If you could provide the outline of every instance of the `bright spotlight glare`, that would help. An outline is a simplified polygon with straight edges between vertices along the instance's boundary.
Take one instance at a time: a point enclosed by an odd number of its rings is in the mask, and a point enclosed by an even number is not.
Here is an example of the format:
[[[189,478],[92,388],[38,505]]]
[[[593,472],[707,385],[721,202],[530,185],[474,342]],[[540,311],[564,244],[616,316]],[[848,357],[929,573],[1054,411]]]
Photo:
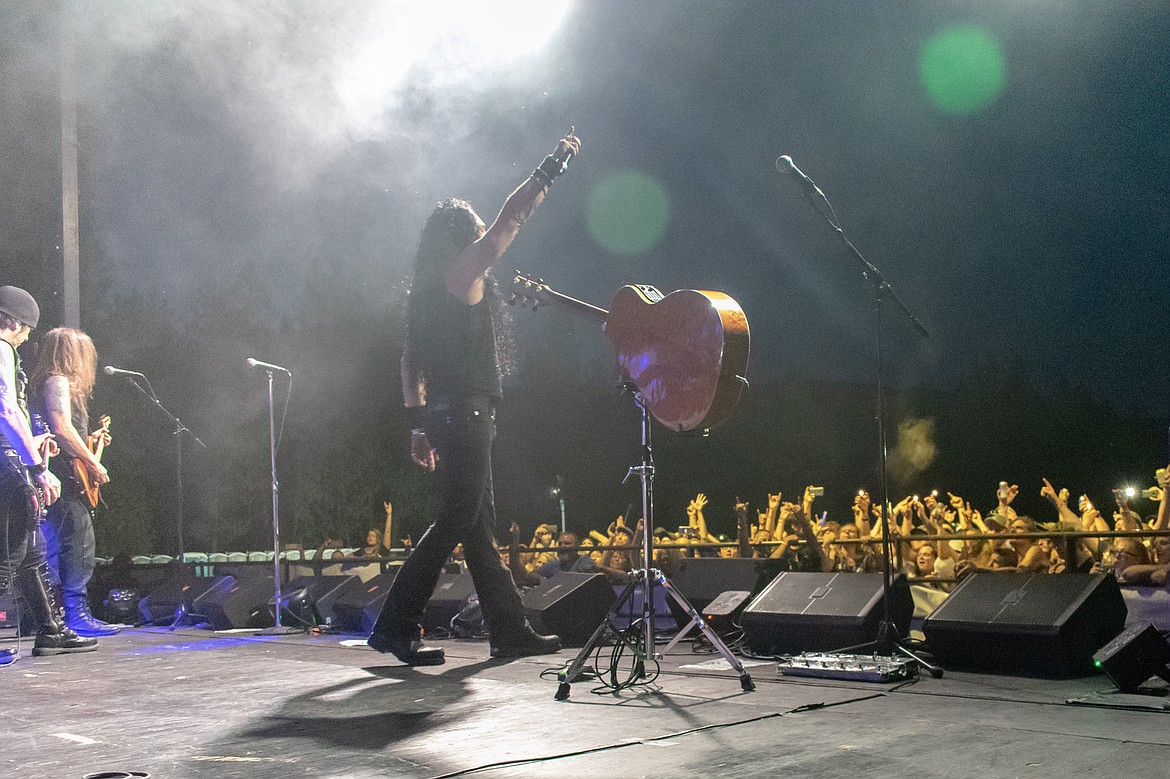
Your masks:
[[[496,62],[533,53],[543,48],[563,22],[571,6],[571,0],[499,0],[486,4],[479,0],[458,0],[457,2],[437,4],[434,13],[451,24],[469,48],[476,50],[486,58]]]
[[[445,86],[476,81],[544,48],[563,22],[572,8],[572,0],[500,0],[490,3],[464,1],[388,3],[370,23],[371,34],[342,65],[336,85],[344,112],[359,126],[377,123],[391,95],[409,78],[416,67],[425,65],[434,85]]]

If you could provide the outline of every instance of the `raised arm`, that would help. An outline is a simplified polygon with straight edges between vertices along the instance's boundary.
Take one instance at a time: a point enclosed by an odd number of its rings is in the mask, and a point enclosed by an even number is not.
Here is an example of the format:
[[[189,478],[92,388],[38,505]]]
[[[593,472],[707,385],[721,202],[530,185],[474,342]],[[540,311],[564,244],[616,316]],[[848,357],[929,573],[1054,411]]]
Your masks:
[[[1081,523],[1080,517],[1068,507],[1069,490],[1061,488],[1058,492],[1047,479],[1042,478],[1044,485],[1041,490],[1041,495],[1050,501],[1058,511],[1059,521],[1071,524],[1079,527]]]
[[[555,149],[525,181],[508,196],[495,220],[482,236],[464,250],[446,272],[445,284],[451,294],[470,305],[477,304],[484,296],[484,275],[502,256],[516,237],[520,228],[543,201],[554,178],[563,172],[570,157],[580,152],[581,142],[571,128],[569,133],[559,141]]]

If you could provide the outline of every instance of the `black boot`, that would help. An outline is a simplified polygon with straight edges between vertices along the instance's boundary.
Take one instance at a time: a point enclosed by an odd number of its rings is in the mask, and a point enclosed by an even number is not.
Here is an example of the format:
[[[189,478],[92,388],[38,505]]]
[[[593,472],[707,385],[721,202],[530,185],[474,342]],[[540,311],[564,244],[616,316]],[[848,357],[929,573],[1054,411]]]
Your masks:
[[[406,625],[390,628],[380,619],[375,625],[374,629],[367,641],[368,645],[379,652],[392,654],[404,663],[414,666],[440,665],[445,663],[445,653],[441,647],[426,646],[422,642],[422,628],[418,624]]]
[[[80,637],[64,623],[63,614],[52,593],[47,566],[43,563],[35,568],[21,570],[18,574],[18,582],[25,607],[37,626],[37,632],[32,653],[34,657],[68,653],[92,651],[97,648],[97,639]]]
[[[490,657],[499,659],[514,658],[555,653],[561,649],[561,641],[558,636],[537,634],[526,620],[521,626],[499,630],[490,629]]]
[[[90,637],[115,635],[120,632],[119,628],[93,617],[84,596],[66,596],[64,607],[64,619],[66,626],[81,636]]]

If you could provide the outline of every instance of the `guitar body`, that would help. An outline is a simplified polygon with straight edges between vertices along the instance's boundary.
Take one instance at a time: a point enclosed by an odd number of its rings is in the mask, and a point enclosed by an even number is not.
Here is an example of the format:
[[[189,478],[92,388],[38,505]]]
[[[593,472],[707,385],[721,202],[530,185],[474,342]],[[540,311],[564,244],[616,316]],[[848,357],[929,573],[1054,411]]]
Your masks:
[[[683,289],[665,296],[649,285],[627,285],[618,290],[609,311],[557,292],[543,282],[516,272],[513,280],[512,303],[521,302],[534,308],[544,304],[554,304],[601,325],[616,349],[619,371],[636,386],[653,418],[676,432],[706,431],[730,418],[745,388],[750,336],[746,316],[734,299],[721,292]]]
[[[92,480],[88,471],[78,459],[73,461],[74,476],[80,486],[88,506],[92,509],[96,509],[100,501],[100,487]],[[108,432],[110,425],[110,417],[104,415],[101,419],[101,428],[89,437],[89,446],[96,459],[100,462],[104,450],[104,446],[102,433]]]
[[[100,488],[95,484],[91,480],[88,472],[80,463],[75,460],[73,464],[74,476],[79,484],[87,505],[92,509],[98,506],[100,498]]]
[[[651,286],[624,286],[617,292],[606,318],[605,332],[616,349],[619,369],[639,390],[652,416],[665,426],[679,432],[711,429],[730,418],[743,392],[750,347],[750,335],[746,316],[737,303],[723,292],[681,289],[664,296]]]

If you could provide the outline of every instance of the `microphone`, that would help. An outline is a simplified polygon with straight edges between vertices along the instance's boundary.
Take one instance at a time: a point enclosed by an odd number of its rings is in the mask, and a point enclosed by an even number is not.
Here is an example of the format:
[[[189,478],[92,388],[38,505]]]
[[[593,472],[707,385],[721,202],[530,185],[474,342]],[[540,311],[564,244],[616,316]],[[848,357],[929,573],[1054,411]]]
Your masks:
[[[120,369],[108,365],[103,368],[103,372],[107,375],[111,376],[115,376],[119,375],[133,377],[140,377],[145,378],[143,374],[135,371]]]
[[[823,199],[825,198],[824,194],[815,183],[802,171],[797,166],[791,157],[785,154],[780,156],[775,163],[777,170],[782,173],[793,175],[801,186],[809,195],[814,194]]]
[[[266,370],[282,372],[291,377],[291,372],[287,369],[283,367],[257,360],[253,358],[247,358],[246,363],[252,367],[259,367]]]

